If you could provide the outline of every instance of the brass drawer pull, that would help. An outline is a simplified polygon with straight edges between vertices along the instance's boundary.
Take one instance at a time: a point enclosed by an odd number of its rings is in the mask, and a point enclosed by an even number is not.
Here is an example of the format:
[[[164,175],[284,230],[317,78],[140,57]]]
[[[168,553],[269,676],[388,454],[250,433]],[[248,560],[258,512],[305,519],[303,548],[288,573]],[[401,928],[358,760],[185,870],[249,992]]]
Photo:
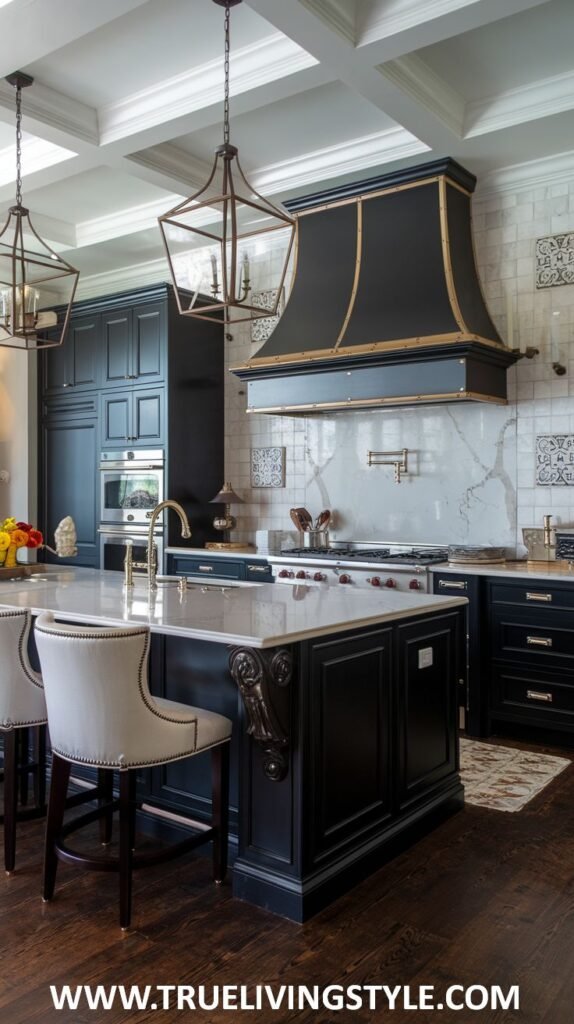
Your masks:
[[[554,702],[553,701],[553,695],[550,693],[531,690],[527,690],[527,699],[532,700],[550,703]]]
[[[535,636],[527,636],[526,641],[528,645],[545,647],[551,649],[553,642],[551,638]]]
[[[205,565],[200,565],[202,564],[198,565],[198,571],[203,572],[213,572],[213,566]]]
[[[263,573],[268,574],[270,570],[270,566],[247,565],[248,571],[255,573]]]
[[[466,581],[450,581],[441,579],[439,582],[439,588],[448,588],[452,589],[465,590],[467,589],[467,585]]]
[[[531,601],[548,602],[546,603],[552,602],[552,594],[547,593],[531,592],[526,592],[526,600]]]

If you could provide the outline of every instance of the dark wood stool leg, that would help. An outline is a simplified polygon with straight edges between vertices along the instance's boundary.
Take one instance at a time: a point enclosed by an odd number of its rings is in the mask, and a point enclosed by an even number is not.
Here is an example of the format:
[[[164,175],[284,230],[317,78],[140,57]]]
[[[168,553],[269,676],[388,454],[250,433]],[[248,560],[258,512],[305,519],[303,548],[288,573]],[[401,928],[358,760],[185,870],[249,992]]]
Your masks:
[[[4,851],[5,869],[7,873],[13,872],[15,865],[16,825],[18,794],[18,775],[17,766],[19,743],[18,730],[11,730],[4,733]]]
[[[111,803],[113,799],[113,771],[110,769],[98,769],[98,786],[101,792],[98,802],[100,807]],[[99,825],[100,829],[100,841],[102,845],[110,845],[112,837],[113,811],[111,805],[101,817]]]
[[[41,809],[45,808],[46,802],[46,726],[42,725],[35,728],[35,758],[37,763],[37,767],[34,776],[34,793],[35,805]]]
[[[61,830],[63,822],[65,809],[67,792],[71,768],[71,764],[53,753],[52,760],[52,772],[46,831],[44,869],[43,897],[46,902],[53,897],[55,885],[58,860],[56,852],[56,841]]]
[[[229,792],[229,765],[230,745],[228,741],[213,748],[211,755],[212,759],[212,825],[215,830],[213,842],[213,875],[215,883],[220,884],[225,880],[227,868],[228,846]]]
[[[28,766],[30,762],[29,739],[29,728],[22,728],[18,730],[20,751],[19,754],[19,763],[21,772],[20,777],[20,803],[23,808],[28,804],[29,781],[29,773]]]
[[[120,819],[119,856],[120,908],[120,925],[122,929],[128,929],[131,919],[132,873],[133,850],[132,845],[132,836],[133,828],[132,823],[135,798],[136,772],[131,770],[124,770],[119,773],[120,782],[119,815]]]

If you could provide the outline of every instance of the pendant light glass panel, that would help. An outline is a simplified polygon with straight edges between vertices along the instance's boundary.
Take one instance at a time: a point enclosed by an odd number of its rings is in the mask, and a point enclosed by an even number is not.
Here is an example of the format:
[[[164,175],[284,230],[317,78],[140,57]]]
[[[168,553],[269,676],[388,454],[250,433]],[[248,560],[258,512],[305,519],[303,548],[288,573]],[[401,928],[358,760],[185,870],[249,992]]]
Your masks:
[[[290,217],[254,191],[242,172],[236,148],[228,144],[218,148],[209,180],[200,191],[158,219],[181,314],[207,319],[237,322],[276,315],[294,241],[295,226]],[[257,306],[252,301],[253,254],[257,249],[267,252],[269,268],[277,267],[272,281],[266,273],[266,289],[258,293]]]
[[[68,326],[70,311],[80,274],[47,245],[36,232],[31,223],[28,211],[21,206],[11,207],[6,221],[0,232],[0,345],[24,350],[55,347],[62,343]],[[63,318],[59,318],[53,309],[55,305],[67,307]]]

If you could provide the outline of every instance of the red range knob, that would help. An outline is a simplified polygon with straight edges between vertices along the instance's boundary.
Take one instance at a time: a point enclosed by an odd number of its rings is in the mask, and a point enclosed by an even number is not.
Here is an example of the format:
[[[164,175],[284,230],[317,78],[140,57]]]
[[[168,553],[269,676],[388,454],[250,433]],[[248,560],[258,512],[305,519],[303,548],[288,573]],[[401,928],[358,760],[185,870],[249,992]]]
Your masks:
[[[293,572],[286,569],[283,569],[279,571],[278,576],[280,578],[292,578],[293,576]]]
[[[301,579],[305,579],[306,575],[305,571],[301,570],[296,573],[296,577],[294,578]]]
[[[326,575],[324,573],[320,572],[316,572],[312,578],[316,581],[323,581],[326,579]]]
[[[339,583],[342,584],[347,584],[351,583],[351,579],[350,575],[344,573],[339,576]]]
[[[421,589],[421,583],[416,579],[414,579],[409,582],[409,588],[412,590],[417,590]]]
[[[381,581],[380,577],[376,576],[373,577],[368,579],[367,582],[369,582],[372,586],[376,587],[380,587],[381,585]]]
[[[385,586],[389,588],[396,588],[397,585],[395,580],[394,579],[389,577],[385,581]]]

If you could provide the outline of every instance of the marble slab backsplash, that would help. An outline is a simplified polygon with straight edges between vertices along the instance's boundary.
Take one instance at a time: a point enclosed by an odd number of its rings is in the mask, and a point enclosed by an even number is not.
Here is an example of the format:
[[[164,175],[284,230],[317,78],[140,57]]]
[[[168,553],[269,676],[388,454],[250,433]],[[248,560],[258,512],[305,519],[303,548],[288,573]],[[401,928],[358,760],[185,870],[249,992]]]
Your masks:
[[[487,304],[504,338],[509,294],[514,297],[516,339],[541,350],[533,360],[523,359],[508,372],[509,403],[506,407],[474,403],[285,417],[246,414],[245,387],[230,373],[226,382],[226,474],[246,503],[233,509],[238,520],[237,539],[253,541],[256,530],[290,530],[289,508],[305,504],[314,515],[327,506],[335,513],[330,535],[335,539],[503,545],[522,555],[522,527],[542,525],[542,516],[549,512],[560,525],[574,524],[574,487],[537,485],[536,436],[574,433],[574,285],[536,290],[536,239],[574,230],[574,182],[474,200],[473,219],[478,264]],[[285,486],[280,488],[251,487],[251,448],[285,447]],[[408,448],[409,473],[395,484],[392,467],[366,465],[368,450],[397,450]],[[249,325],[236,325],[226,351],[228,366],[252,356],[260,346],[251,342]],[[256,289],[271,287],[269,255],[260,251],[251,263]],[[552,368],[557,352],[568,373],[558,378]],[[559,309],[559,336],[551,337],[551,315]]]

